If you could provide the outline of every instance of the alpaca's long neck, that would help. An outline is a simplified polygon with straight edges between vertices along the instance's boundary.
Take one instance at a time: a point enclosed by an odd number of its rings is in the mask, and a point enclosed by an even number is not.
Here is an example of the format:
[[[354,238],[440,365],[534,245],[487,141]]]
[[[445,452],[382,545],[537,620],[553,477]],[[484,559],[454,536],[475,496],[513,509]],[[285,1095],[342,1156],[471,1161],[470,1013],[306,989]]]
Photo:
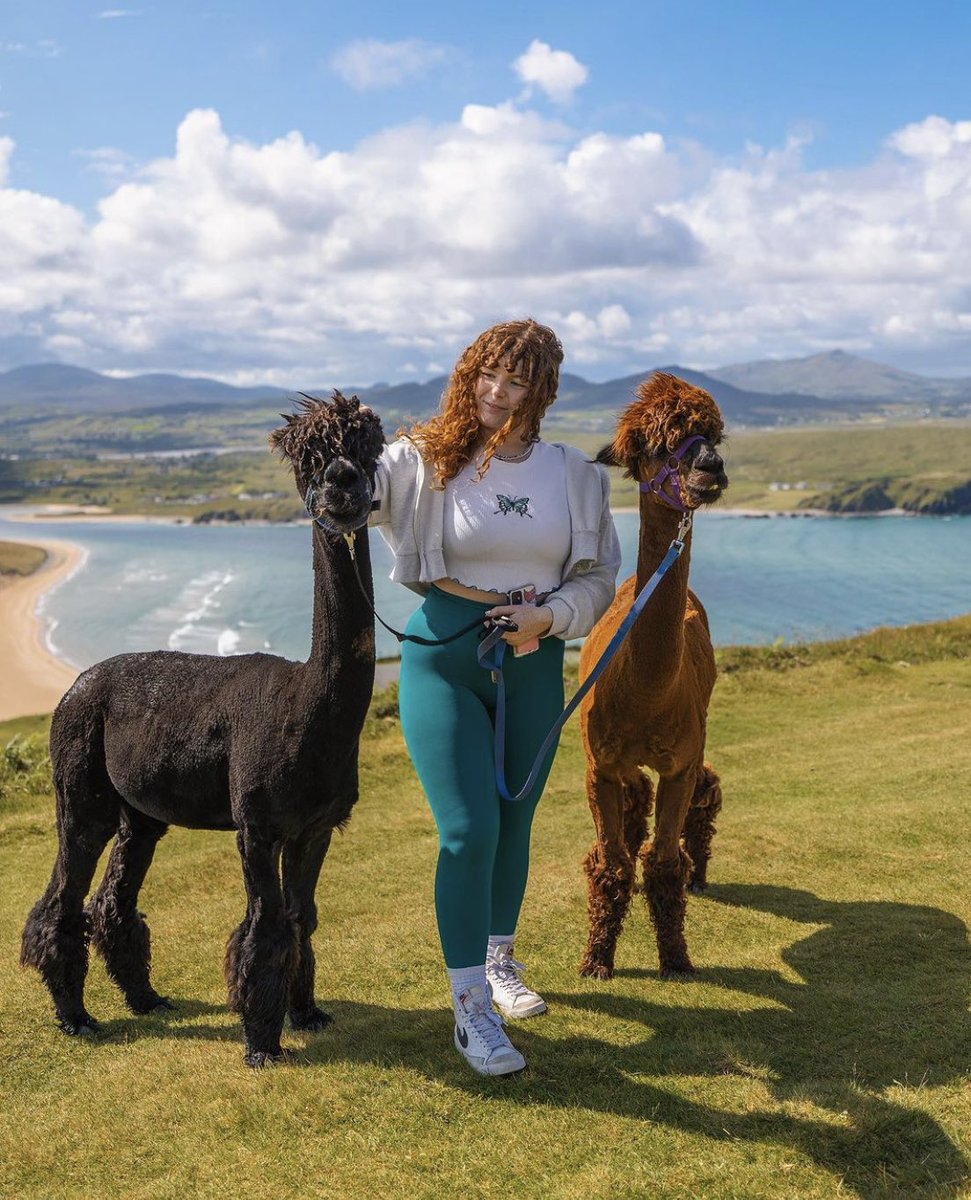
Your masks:
[[[320,702],[321,710],[329,713],[352,706],[359,710],[362,720],[373,689],[375,652],[374,621],[357,580],[351,555],[344,539],[325,534],[320,528],[313,526],[314,599],[312,644],[310,655],[303,669],[313,702]],[[373,584],[367,527],[354,534],[354,553],[361,582],[369,599],[373,600]]]
[[[690,531],[685,538],[685,548],[680,557],[668,571],[649,600],[645,609],[634,625],[630,635],[630,653],[640,676],[649,682],[652,691],[660,692],[679,673],[684,645],[684,619],[687,597],[691,543]],[[640,494],[640,528],[636,583],[637,593],[644,586],[660,565],[679,529],[681,514],[648,494]]]

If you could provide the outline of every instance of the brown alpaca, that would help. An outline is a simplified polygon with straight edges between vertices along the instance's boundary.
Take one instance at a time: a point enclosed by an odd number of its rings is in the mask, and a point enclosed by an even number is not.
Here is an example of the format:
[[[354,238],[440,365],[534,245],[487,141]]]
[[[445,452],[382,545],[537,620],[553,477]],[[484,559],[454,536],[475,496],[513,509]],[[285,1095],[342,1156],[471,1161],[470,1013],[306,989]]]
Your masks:
[[[581,707],[581,728],[587,759],[586,787],[598,838],[585,861],[589,892],[590,936],[580,974],[601,978],[613,976],[616,944],[629,908],[638,856],[643,864],[645,893],[656,932],[662,977],[693,970],[684,936],[687,883],[693,891],[704,888],[715,817],[722,803],[719,779],[704,761],[707,710],[716,672],[706,613],[688,586],[691,511],[717,500],[727,484],[723,461],[715,449],[724,431],[720,411],[709,393],[662,372],[641,384],[637,400],[622,413],[614,442],[599,453],[598,461],[624,467],[627,474],[641,482],[639,551],[636,575],[619,587],[615,601],[587,639],[580,660],[580,682],[591,672],[640,590],[660,564],[688,513],[684,552],[667,573],[616,654]],[[654,789],[642,766],[658,773],[653,841],[646,841]],[[672,468],[671,479],[659,486],[657,481],[666,464]]]

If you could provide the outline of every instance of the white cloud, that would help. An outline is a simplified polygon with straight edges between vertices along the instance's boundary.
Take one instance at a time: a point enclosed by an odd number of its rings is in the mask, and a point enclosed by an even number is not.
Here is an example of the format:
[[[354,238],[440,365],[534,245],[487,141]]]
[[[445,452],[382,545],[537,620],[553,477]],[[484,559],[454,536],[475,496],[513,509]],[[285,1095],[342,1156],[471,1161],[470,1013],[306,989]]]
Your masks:
[[[0,42],[0,53],[4,53],[33,58],[53,58],[61,56],[62,50],[57,43],[49,39],[42,39],[31,43],[15,42]]]
[[[569,51],[555,50],[548,44],[539,40],[534,40],[523,55],[516,59],[513,66],[520,78],[528,85],[536,85],[557,103],[567,103],[572,99],[575,91],[586,82],[589,72]]]
[[[931,117],[893,133],[875,161],[850,171],[807,170],[799,139],[773,150],[750,146],[738,158],[718,159],[697,146],[671,146],[653,130],[625,138],[605,131],[579,134],[519,104],[468,105],[453,123],[393,127],[342,152],[319,149],[297,132],[260,145],[230,135],[212,110],[189,112],[178,128],[174,153],[137,169],[109,149],[88,152],[108,173],[96,220],[55,199],[8,186],[13,139],[0,136],[0,338],[5,346],[26,345],[99,369],[203,372],[238,381],[261,379],[311,387],[436,374],[480,328],[509,315],[530,313],[561,331],[570,361],[601,377],[673,362],[710,366],[751,357],[796,355],[839,345],[879,357],[905,348],[933,355],[967,343],[971,325],[971,142],[970,124]]]
[[[9,162],[15,148],[14,140],[7,136],[4,136],[0,138],[0,188],[5,187],[9,173]]]
[[[87,169],[112,181],[117,181],[131,174],[134,168],[134,161],[128,153],[118,148],[108,147],[101,147],[93,149],[78,149],[73,152],[75,156],[85,161]]]
[[[140,15],[139,10],[112,9],[110,10],[104,10],[98,13],[98,19],[103,20],[119,19],[134,16]]]
[[[411,39],[395,42],[386,42],[374,39],[362,39],[347,44],[331,58],[330,65],[333,71],[353,88],[363,91],[391,87],[425,74],[433,67],[445,60],[447,53],[444,47],[428,43],[420,39]]]

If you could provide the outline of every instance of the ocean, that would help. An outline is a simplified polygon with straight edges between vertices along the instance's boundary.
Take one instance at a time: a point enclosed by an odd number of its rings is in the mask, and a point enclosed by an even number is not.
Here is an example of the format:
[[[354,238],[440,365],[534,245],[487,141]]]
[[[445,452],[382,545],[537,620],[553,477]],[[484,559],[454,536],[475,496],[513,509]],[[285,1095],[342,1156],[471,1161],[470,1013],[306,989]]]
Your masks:
[[[300,660],[309,653],[313,603],[309,525],[190,526],[143,522],[109,523],[73,518],[26,524],[0,518],[0,538],[51,537],[74,541],[87,551],[83,566],[41,601],[51,650],[80,668],[123,651],[163,648],[220,654],[263,650]],[[899,625],[946,618],[971,610],[971,519],[891,516],[851,518],[793,517],[755,518],[705,512],[696,519],[690,583],[708,609],[715,644],[792,642],[848,636],[883,625]],[[379,535],[371,534],[377,609],[387,622],[401,629],[419,598],[387,579],[391,556]],[[639,516],[627,511],[615,516],[624,554],[622,578],[635,570]],[[397,657],[397,642],[378,626],[378,657]]]

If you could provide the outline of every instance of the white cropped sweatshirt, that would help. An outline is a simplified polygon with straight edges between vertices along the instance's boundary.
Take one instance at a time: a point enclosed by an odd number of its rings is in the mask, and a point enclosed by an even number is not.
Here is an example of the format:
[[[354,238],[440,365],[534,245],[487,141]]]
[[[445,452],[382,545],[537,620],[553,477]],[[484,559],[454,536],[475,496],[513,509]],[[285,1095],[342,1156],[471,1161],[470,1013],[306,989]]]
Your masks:
[[[570,550],[559,587],[544,601],[554,615],[548,635],[566,640],[587,635],[612,602],[621,559],[619,543],[609,508],[609,479],[605,468],[575,448],[559,443],[548,443],[564,455],[567,501],[571,526]],[[374,505],[370,524],[378,529],[395,555],[390,578],[426,595],[432,583],[448,576],[443,553],[444,527],[444,491],[432,489],[433,472],[425,463],[415,442],[401,437],[384,449],[376,467]]]

